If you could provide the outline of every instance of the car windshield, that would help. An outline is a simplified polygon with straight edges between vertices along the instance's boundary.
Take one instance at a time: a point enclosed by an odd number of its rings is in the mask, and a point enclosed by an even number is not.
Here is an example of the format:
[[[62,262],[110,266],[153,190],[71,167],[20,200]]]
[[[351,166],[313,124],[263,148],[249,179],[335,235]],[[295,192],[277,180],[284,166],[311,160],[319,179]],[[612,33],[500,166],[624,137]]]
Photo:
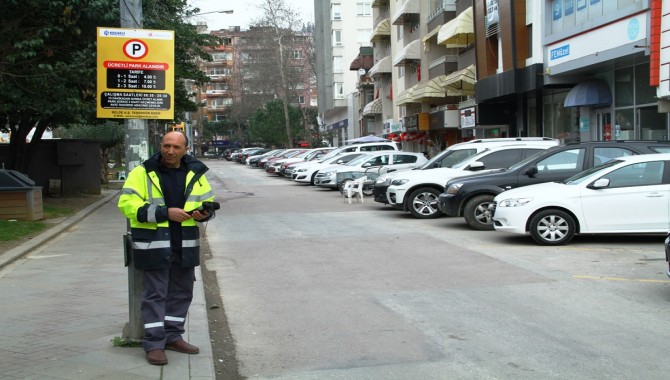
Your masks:
[[[343,154],[343,148],[337,148],[330,151],[321,158],[321,160],[326,160],[339,155]]]
[[[350,166],[357,166],[362,164],[373,156],[369,155],[370,154],[364,154],[362,155],[354,159],[353,159],[345,164],[345,165]]]
[[[322,159],[318,162],[325,163],[337,163],[341,160],[343,164],[348,162],[362,155],[364,155],[360,153],[352,153],[348,154],[344,154],[338,155],[329,159]]]
[[[581,183],[588,180],[599,172],[603,169],[613,166],[624,161],[620,160],[611,160],[605,163],[583,171],[569,178],[565,179],[562,183],[573,185]]]
[[[456,150],[452,149],[448,149],[439,154],[432,158],[423,165],[418,168],[420,169],[429,169],[437,167],[443,167],[450,168],[472,156],[477,153],[477,150],[473,148],[474,149],[460,149]]]

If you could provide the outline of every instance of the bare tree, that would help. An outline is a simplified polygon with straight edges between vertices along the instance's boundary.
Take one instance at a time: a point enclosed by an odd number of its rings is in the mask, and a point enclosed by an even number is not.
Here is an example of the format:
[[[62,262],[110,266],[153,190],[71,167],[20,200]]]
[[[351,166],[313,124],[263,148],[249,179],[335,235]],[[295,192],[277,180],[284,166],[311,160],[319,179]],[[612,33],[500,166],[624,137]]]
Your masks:
[[[256,100],[267,101],[273,99],[281,99],[284,110],[284,119],[283,123],[286,130],[288,148],[293,146],[293,137],[289,114],[289,105],[296,102],[302,91],[309,91],[309,81],[312,75],[312,71],[308,65],[312,39],[311,34],[302,31],[303,24],[297,12],[282,0],[260,0],[259,8],[264,12],[261,17],[252,24],[245,37],[245,41],[240,48],[245,64],[245,71],[242,80],[244,97]]]

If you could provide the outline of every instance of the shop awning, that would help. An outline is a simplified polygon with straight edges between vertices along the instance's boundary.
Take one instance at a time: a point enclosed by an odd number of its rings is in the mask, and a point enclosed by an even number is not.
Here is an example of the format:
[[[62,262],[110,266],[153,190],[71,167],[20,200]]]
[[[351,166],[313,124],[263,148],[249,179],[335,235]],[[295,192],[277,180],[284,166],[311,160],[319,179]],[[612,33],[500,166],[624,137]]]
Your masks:
[[[441,83],[441,78],[437,76],[437,78],[419,83],[413,91],[412,94],[412,98],[418,101],[422,99],[429,98],[441,98],[446,96],[446,92]]]
[[[379,76],[382,74],[392,74],[391,68],[392,70],[391,63],[391,58],[388,56],[383,58],[378,62],[369,70],[368,74],[372,77]]]
[[[474,89],[476,81],[474,71],[475,70],[474,65],[471,65],[466,68],[453,72],[450,74],[440,78],[440,84],[446,91],[448,96],[457,96],[474,95]]]
[[[412,88],[410,88],[402,91],[396,96],[395,101],[396,105],[402,105],[408,103],[407,99],[410,95],[411,97],[411,92]]]
[[[437,25],[433,30],[428,33],[422,38],[422,42],[424,45],[425,46],[431,38],[435,37],[439,32],[440,28],[441,30],[442,25]]]
[[[392,25],[401,25],[405,24],[409,20],[419,17],[420,11],[419,5],[421,1],[415,0],[406,0],[399,8],[394,15],[392,19]]]
[[[437,43],[439,44],[443,44],[448,48],[464,47],[474,43],[474,28],[472,7],[469,7],[453,19],[441,27],[438,34]]]
[[[610,89],[607,83],[601,79],[593,78],[581,82],[574,86],[568,93],[565,99],[564,104],[565,107],[591,106],[604,106],[612,104],[612,97]]]
[[[378,98],[367,104],[365,106],[362,112],[362,115],[365,116],[377,114],[381,114],[382,112],[382,99]]]
[[[393,66],[403,65],[410,61],[416,61],[420,60],[420,40],[416,40],[412,41],[406,45],[404,47],[400,52],[395,58],[393,62]]]
[[[390,38],[391,29],[390,28],[390,21],[388,17],[378,23],[372,31],[370,41],[375,42],[381,41]]]

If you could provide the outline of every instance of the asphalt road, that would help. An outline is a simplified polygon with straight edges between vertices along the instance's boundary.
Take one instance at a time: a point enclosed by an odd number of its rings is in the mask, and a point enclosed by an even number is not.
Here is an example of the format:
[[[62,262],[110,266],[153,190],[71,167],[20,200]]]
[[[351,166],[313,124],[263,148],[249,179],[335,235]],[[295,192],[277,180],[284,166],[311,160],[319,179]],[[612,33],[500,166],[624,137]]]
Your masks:
[[[223,307],[234,344],[239,372],[243,377],[284,379],[667,379],[670,375],[670,360],[666,359],[670,348],[670,280],[664,275],[663,236],[626,237],[622,236],[576,237],[572,244],[559,247],[540,247],[529,238],[490,231],[472,231],[461,218],[417,219],[366,198],[364,203],[347,204],[338,192],[298,184],[236,163],[211,160],[209,177],[223,206],[217,217],[208,224],[206,234],[211,253],[207,268],[216,272]]]

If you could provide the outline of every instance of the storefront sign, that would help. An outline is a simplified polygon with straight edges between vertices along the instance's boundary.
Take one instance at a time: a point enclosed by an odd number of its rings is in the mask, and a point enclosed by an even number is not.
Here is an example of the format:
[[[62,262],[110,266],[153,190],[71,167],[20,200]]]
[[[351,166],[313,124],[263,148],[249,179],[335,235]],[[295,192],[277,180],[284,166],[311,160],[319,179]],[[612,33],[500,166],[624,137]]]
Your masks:
[[[474,128],[476,125],[476,107],[469,107],[460,110],[460,120],[461,128],[465,129],[466,128]]]
[[[408,131],[429,130],[430,126],[429,125],[429,113],[418,113],[416,114],[407,116],[403,119],[406,130]]]

